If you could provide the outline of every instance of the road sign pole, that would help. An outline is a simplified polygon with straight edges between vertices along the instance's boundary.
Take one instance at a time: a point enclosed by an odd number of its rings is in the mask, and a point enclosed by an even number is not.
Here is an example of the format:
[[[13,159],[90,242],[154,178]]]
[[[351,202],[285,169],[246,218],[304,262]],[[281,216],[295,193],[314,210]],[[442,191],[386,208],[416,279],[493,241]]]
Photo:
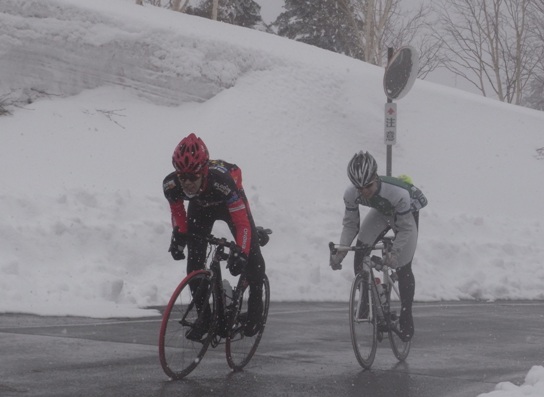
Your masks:
[[[385,105],[384,112],[384,141],[386,145],[387,151],[387,163],[386,175],[391,177],[392,173],[392,145],[396,144],[397,126],[397,105],[390,100],[389,99]]]
[[[392,145],[396,144],[397,122],[397,110],[396,103],[392,103],[394,99],[398,100],[406,95],[413,85],[417,77],[419,58],[416,50],[409,46],[400,48],[395,54],[390,46],[388,49],[388,62],[384,76],[384,88],[387,98],[387,102],[385,106],[385,143],[387,148],[386,169],[387,176],[392,176]]]
[[[386,175],[388,176],[392,176],[392,144],[387,144],[386,161]],[[388,61],[387,59],[388,65],[391,60],[393,55],[393,49],[392,47],[388,47]],[[388,98],[387,99],[387,103],[392,103],[392,99]],[[386,128],[386,136],[387,134],[387,126]]]
[[[388,176],[392,176],[392,145],[387,145],[387,155],[386,174]]]

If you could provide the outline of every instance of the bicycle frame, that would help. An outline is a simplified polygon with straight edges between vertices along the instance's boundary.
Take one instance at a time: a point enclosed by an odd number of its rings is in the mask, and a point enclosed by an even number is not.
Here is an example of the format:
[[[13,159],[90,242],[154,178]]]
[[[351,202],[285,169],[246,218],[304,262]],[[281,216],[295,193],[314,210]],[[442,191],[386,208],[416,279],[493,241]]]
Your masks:
[[[360,251],[364,252],[363,262],[359,272],[355,276],[350,297],[350,328],[353,347],[358,361],[366,369],[370,368],[374,360],[378,342],[382,341],[384,332],[388,334],[394,355],[401,361],[406,360],[410,347],[410,342],[401,342],[397,322],[398,318],[391,309],[392,303],[390,293],[394,292],[399,298],[397,305],[400,305],[400,294],[396,281],[396,272],[383,264],[383,259],[390,255],[394,238],[381,236],[373,246],[340,246],[329,242],[329,246],[332,256],[338,252]],[[384,289],[383,292],[378,291],[378,279],[375,275],[375,270],[381,271],[383,276],[382,285]],[[370,256],[373,251],[381,251],[382,257]],[[361,330],[366,327],[366,332]],[[368,294],[365,299],[364,294]]]
[[[374,292],[376,300],[379,304],[377,309],[382,312],[377,314],[388,322],[388,326],[391,326],[389,317],[390,313],[390,303],[391,291],[394,291],[397,296],[400,297],[400,293],[396,281],[396,274],[393,270],[376,259],[370,259],[371,266],[368,262],[363,264],[363,269],[370,273],[369,281],[372,285],[371,290]],[[393,238],[387,237],[383,237],[380,241],[373,246],[372,251],[379,250],[382,254],[382,259],[390,255],[393,242]],[[378,291],[374,269],[381,271],[383,279],[381,281],[382,287],[386,289],[384,294],[377,293]],[[382,301],[381,295],[385,294],[385,299]],[[397,331],[395,328],[393,331]]]
[[[240,370],[248,363],[256,351],[265,327],[270,299],[270,286],[265,273],[262,280],[263,306],[262,321],[255,326],[247,328],[249,319],[247,290],[249,286],[245,270],[240,276],[233,290],[231,302],[226,300],[221,271],[221,262],[227,260],[236,247],[236,243],[211,236],[188,235],[187,237],[204,240],[211,245],[204,268],[193,271],[184,278],[175,290],[164,312],[159,337],[159,354],[162,368],[171,379],[182,379],[198,366],[209,346],[216,347],[225,339],[227,363],[234,370]],[[267,235],[272,232],[267,228]]]
[[[217,315],[212,324],[212,328],[211,332],[214,334],[211,343],[212,347],[216,347],[219,343],[231,333],[234,320],[233,314],[237,313],[241,293],[247,285],[246,277],[244,272],[240,275],[236,286],[233,290],[231,302],[227,305],[224,300],[225,292],[222,281],[222,272],[220,263],[228,259],[236,244],[223,238],[219,239],[212,236],[189,235],[190,237],[203,240],[215,246],[213,250],[212,258],[207,268],[201,270],[197,270],[188,275],[187,277],[194,273],[204,273],[208,275],[212,288],[209,293],[213,290],[216,295],[216,307],[212,308]],[[228,330],[227,334],[220,335],[217,327],[220,323]],[[226,253],[224,248],[229,248],[230,252]]]

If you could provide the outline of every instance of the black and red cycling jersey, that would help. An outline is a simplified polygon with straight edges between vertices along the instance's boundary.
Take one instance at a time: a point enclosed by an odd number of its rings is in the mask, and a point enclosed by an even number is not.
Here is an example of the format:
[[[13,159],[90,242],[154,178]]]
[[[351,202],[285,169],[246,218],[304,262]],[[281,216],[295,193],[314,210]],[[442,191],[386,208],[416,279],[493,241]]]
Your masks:
[[[240,168],[234,164],[229,163],[222,160],[210,160],[207,175],[199,192],[195,197],[190,197],[183,191],[181,182],[176,172],[171,173],[163,180],[163,190],[171,209],[173,227],[179,227],[179,232],[188,232],[187,215],[184,201],[189,201],[203,208],[217,207],[222,206],[227,209],[236,231],[234,238],[237,244],[245,254],[249,255],[251,245],[252,233],[250,208],[242,186],[242,177]]]

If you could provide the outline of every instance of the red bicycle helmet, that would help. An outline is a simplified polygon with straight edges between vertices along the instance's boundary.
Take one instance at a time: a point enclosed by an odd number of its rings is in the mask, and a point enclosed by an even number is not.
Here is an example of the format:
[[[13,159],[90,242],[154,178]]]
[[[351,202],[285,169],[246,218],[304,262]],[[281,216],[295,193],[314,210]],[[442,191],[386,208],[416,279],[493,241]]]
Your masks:
[[[197,174],[205,172],[205,167],[207,166],[209,159],[208,149],[202,140],[193,133],[191,134],[181,140],[181,141],[177,146],[173,154],[172,161],[174,167],[178,173],[184,173]]]

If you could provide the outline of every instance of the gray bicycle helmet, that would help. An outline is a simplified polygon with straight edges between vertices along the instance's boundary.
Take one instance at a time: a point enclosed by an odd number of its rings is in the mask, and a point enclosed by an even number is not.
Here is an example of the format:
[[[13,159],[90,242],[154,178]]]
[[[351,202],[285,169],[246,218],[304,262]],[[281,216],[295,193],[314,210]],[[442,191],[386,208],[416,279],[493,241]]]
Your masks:
[[[347,171],[348,176],[353,185],[358,188],[361,188],[371,183],[374,176],[377,172],[377,164],[374,158],[367,152],[360,151],[359,153],[355,154],[348,164]]]

